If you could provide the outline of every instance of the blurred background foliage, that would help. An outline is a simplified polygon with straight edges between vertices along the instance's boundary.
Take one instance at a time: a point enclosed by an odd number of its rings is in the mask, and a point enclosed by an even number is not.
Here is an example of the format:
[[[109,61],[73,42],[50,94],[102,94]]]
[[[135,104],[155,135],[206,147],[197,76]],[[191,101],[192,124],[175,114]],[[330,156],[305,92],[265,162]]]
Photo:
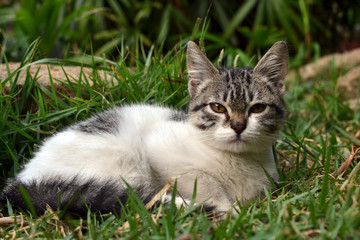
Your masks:
[[[88,54],[92,54],[116,60],[119,56],[127,58],[131,65],[132,54],[136,50],[139,43],[148,51],[153,45],[166,51],[173,48],[178,42],[183,43],[190,39],[204,39],[208,55],[212,58],[219,56],[220,51],[224,48],[227,57],[224,61],[233,62],[237,55],[240,64],[248,64],[254,54],[260,54],[260,50],[268,47],[277,40],[288,40],[293,67],[299,66],[316,58],[323,54],[348,50],[360,46],[360,1],[346,0],[341,1],[325,0],[250,0],[246,1],[232,0],[203,0],[199,1],[179,0],[164,1],[158,0],[24,0],[19,1],[2,0],[0,8],[0,41],[2,54],[6,54],[8,61],[20,61],[28,47],[36,38],[41,37],[38,58],[45,57],[65,58]],[[121,52],[119,46],[125,46],[126,52]]]

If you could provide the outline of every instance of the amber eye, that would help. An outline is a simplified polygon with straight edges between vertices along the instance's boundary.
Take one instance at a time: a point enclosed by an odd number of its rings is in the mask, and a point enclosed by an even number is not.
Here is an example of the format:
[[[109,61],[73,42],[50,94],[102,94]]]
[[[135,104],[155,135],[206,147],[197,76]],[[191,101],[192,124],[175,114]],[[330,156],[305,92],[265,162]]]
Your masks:
[[[223,113],[227,112],[226,108],[222,105],[218,103],[210,103],[210,106],[213,111],[217,113]]]
[[[266,108],[266,105],[262,104],[256,104],[252,106],[249,111],[251,113],[259,113],[263,112]]]

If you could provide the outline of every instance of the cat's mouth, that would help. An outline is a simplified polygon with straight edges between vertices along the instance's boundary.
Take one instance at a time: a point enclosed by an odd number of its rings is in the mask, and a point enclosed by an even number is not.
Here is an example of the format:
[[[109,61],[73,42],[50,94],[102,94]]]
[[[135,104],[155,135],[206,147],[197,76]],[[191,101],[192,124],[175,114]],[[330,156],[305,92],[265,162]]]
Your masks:
[[[237,135],[235,136],[234,137],[234,138],[230,140],[230,143],[233,144],[246,144],[246,142],[241,135]]]

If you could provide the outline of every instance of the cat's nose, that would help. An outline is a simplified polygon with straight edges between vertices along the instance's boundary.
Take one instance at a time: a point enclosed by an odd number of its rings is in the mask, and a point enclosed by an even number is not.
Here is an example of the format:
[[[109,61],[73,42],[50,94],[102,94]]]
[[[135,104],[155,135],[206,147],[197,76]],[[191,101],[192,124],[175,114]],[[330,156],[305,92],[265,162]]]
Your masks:
[[[246,127],[246,124],[241,122],[235,122],[231,124],[231,127],[238,135],[242,133]]]

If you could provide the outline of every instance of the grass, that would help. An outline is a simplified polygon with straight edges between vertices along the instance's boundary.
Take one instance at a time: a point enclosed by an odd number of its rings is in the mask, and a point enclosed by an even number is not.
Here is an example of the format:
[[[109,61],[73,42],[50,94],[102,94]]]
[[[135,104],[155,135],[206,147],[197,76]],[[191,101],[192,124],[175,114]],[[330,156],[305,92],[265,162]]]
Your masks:
[[[295,78],[287,82],[288,91],[285,98],[289,111],[288,119],[276,145],[276,160],[281,178],[272,191],[267,191],[264,199],[252,202],[242,208],[238,217],[229,216],[222,221],[215,221],[192,208],[176,210],[173,204],[157,207],[150,213],[135,195],[131,197],[124,212],[118,216],[107,214],[99,216],[89,212],[86,219],[75,219],[50,210],[45,216],[35,217],[30,214],[15,211],[9,206],[0,206],[0,210],[4,220],[11,219],[8,224],[1,222],[0,238],[38,238],[61,239],[81,238],[100,239],[120,238],[129,239],[173,239],[179,237],[186,239],[290,239],[309,238],[332,239],[360,239],[360,192],[359,165],[354,161],[348,168],[348,174],[333,178],[331,174],[336,173],[340,166],[350,154],[352,144],[359,144],[356,134],[359,129],[360,109],[350,109],[339,93],[337,87],[337,78],[341,71],[331,66],[330,74],[304,83]],[[44,59],[32,63],[32,59],[36,52],[37,45],[35,41],[25,56],[22,66],[26,67],[34,63],[47,63],[68,64],[92,68],[95,72],[90,76],[83,74],[78,82],[72,82],[70,76],[62,84],[64,91],[58,91],[49,71],[52,83],[49,89],[38,84],[35,77],[26,74],[26,81],[22,87],[16,86],[20,76],[16,70],[9,78],[2,82],[0,100],[0,136],[1,182],[17,173],[21,164],[31,157],[41,140],[71,123],[116,104],[132,102],[142,102],[168,105],[177,108],[185,109],[188,98],[186,89],[185,50],[183,46],[166,53],[159,48],[153,48],[146,53],[139,43],[137,49],[132,55],[135,60],[135,66],[130,68],[126,66],[126,54],[117,63],[91,56],[84,56],[73,61],[66,60]],[[125,53],[125,47],[120,45],[120,52]],[[106,80],[99,76],[106,71]]]

